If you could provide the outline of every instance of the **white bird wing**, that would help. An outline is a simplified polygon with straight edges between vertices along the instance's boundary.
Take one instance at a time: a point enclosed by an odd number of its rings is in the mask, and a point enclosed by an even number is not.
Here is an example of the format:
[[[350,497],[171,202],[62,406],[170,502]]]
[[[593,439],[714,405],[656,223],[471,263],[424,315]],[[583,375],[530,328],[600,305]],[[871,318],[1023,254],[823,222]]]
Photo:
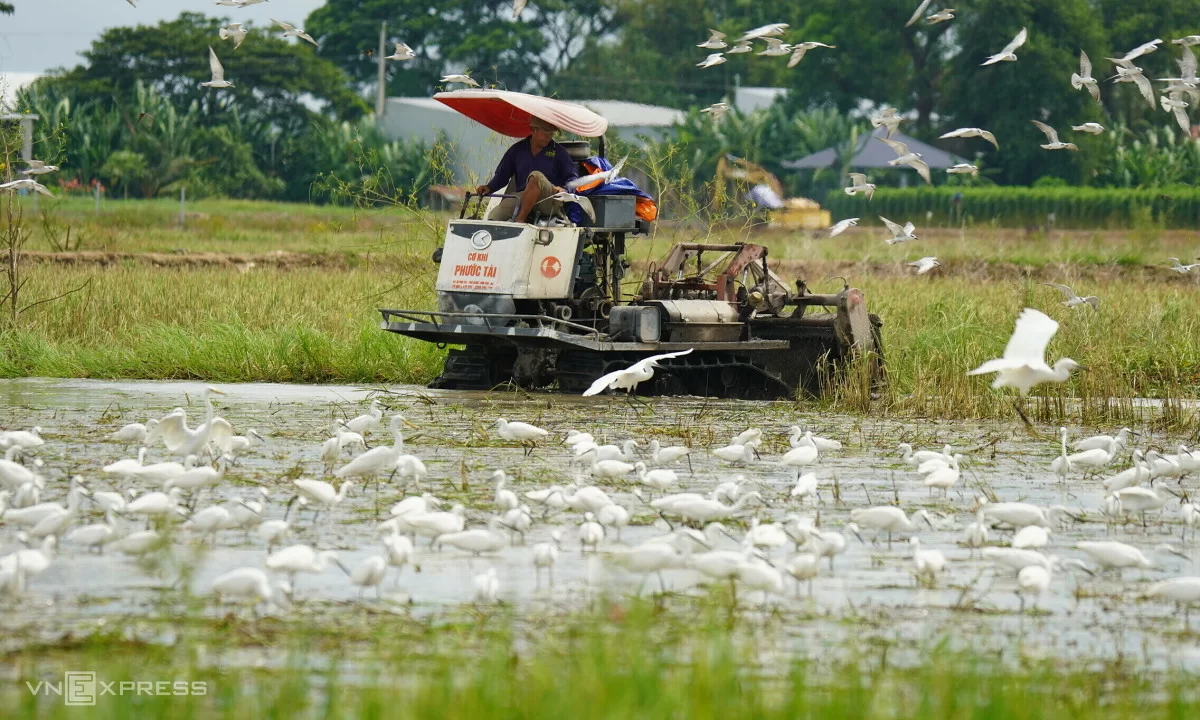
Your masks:
[[[719,41],[723,40],[726,36],[726,34],[717,30],[709,29],[710,36],[707,42],[712,42]]]
[[[882,216],[879,216],[881,220],[890,231],[894,237],[898,237],[904,235],[904,229],[896,223]]]
[[[985,130],[979,130],[979,137],[991,143],[998,151],[998,142],[992,132]]]
[[[932,184],[930,170],[928,164],[917,157],[916,159],[910,160],[907,164],[911,167],[916,170],[919,175],[924,179],[927,184]]]
[[[48,197],[54,197],[50,191],[46,187],[39,183],[34,182],[32,186],[33,189],[37,192]]]
[[[297,37],[318,47],[318,44],[308,33],[300,30],[297,34]]]
[[[1151,107],[1155,107],[1154,95],[1154,91],[1149,80],[1141,73],[1139,72],[1133,75],[1133,81],[1138,88],[1144,98],[1150,103]]]
[[[914,24],[923,14],[932,0],[923,0],[908,21],[905,23],[904,27],[908,27]]]
[[[1047,138],[1048,142],[1052,144],[1059,142],[1057,132],[1054,128],[1036,120],[1030,121],[1043,132]]]
[[[859,173],[849,173],[848,176],[852,186],[861,186],[866,184],[867,179],[865,174]]]
[[[682,356],[687,355],[693,352],[693,347],[686,350],[661,354],[648,357],[641,360],[635,365],[647,365],[656,363],[662,360],[669,359]]]
[[[793,52],[787,63],[787,68],[793,68],[801,62],[806,53],[808,48],[807,48],[802,45],[794,48]]]
[[[1080,74],[1083,78],[1087,78],[1091,77],[1092,69],[1092,65],[1090,59],[1086,53],[1087,52],[1081,50],[1080,55]]]
[[[582,396],[587,397],[597,395],[610,387],[619,377],[629,370],[625,369],[617,370],[609,373],[601,377],[592,383],[587,390],[583,392]]]
[[[1017,320],[1013,334],[1004,352],[1003,358],[1007,361],[1018,360],[1028,364],[1045,365],[1045,353],[1047,345],[1058,329],[1058,323],[1040,311],[1030,308],[1025,308]]]
[[[285,31],[289,32],[296,29],[295,26],[285,22],[276,20],[272,18],[271,21],[275,23],[279,26]]]
[[[1190,132],[1190,121],[1185,110],[1180,107],[1175,107],[1172,111],[1176,122],[1185,133]]]
[[[224,81],[224,72],[223,67],[213,49],[209,46],[210,56],[209,55],[210,68],[213,82]]]
[[[893,140],[886,138],[876,138],[893,149],[893,150],[898,158],[909,153],[909,150],[906,144],[902,142]]]
[[[1000,54],[1005,55],[1012,53],[1026,42],[1028,33],[1027,32],[1027,28],[1023,27],[1019,33],[1004,47]]]
[[[1187,46],[1181,47],[1182,57],[1177,61],[1180,68],[1180,73],[1182,78],[1188,79],[1196,77],[1197,63],[1196,57],[1192,49]]]
[[[1071,288],[1063,284],[1049,283],[1041,283],[1042,285],[1052,287],[1058,289],[1063,295],[1065,299],[1069,301],[1077,298],[1078,297]]]
[[[782,39],[777,38],[773,37],[765,37],[761,39],[763,39],[768,45],[767,51],[773,51],[777,50],[781,48],[783,43]]]
[[[940,136],[940,139],[966,137],[972,136],[974,130],[973,128],[961,128],[947,132]]]

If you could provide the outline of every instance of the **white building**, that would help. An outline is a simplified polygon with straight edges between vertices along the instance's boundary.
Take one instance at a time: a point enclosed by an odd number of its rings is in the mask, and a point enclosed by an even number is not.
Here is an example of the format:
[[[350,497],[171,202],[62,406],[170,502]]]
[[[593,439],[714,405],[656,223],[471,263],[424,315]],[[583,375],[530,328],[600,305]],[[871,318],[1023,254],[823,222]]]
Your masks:
[[[489,180],[503,152],[516,140],[498,134],[431,98],[421,97],[388,97],[381,128],[385,136],[394,139],[416,139],[432,146],[440,135],[453,147],[450,158],[454,184],[475,185]],[[618,137],[625,141],[636,142],[642,137],[658,139],[669,133],[674,124],[682,122],[685,113],[676,109],[612,100],[566,100],[589,108],[609,121],[608,138]]]

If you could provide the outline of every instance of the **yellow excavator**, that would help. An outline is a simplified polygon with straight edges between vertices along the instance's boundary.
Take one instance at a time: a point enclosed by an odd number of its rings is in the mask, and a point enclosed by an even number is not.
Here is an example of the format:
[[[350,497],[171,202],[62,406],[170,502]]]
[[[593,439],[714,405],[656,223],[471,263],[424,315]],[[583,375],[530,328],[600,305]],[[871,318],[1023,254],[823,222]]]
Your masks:
[[[816,202],[806,198],[785,198],[785,191],[778,178],[756,163],[725,153],[718,159],[714,181],[713,211],[720,211],[731,198],[741,198],[755,209],[755,216],[763,219],[769,228],[798,229],[819,229],[828,227],[832,224],[831,215]]]

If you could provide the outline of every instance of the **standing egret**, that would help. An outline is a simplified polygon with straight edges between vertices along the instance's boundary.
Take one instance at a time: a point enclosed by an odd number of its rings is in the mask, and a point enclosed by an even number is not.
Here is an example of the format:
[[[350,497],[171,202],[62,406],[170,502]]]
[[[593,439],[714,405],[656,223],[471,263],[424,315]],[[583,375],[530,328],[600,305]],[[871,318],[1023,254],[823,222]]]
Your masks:
[[[349,576],[351,584],[360,587],[360,598],[368,587],[374,587],[376,591],[376,599],[380,598],[382,582],[385,576],[388,565],[385,557],[378,555],[373,555],[365,559],[350,572]]]
[[[404,443],[400,425],[408,422],[399,414],[391,416],[390,429],[393,435],[393,446],[377,446],[360,455],[334,472],[335,477],[342,478],[358,477],[364,481],[375,479],[376,497],[378,499],[378,488],[379,476],[385,473],[394,473],[403,451]]]
[[[812,441],[811,433],[807,433],[801,440],[799,444],[791,448],[779,461],[779,465],[795,469],[795,479],[798,480],[802,469],[816,462],[820,452]]]
[[[1040,549],[1046,547],[1049,542],[1049,531],[1041,526],[1031,525],[1023,528],[1016,533],[1013,538],[1011,544],[1011,548],[1024,549]]]
[[[1120,570],[1130,567],[1137,567],[1143,569],[1154,568],[1153,563],[1138,549],[1127,544],[1115,541],[1085,541],[1076,543],[1075,547],[1089,555],[1095,563],[1105,570],[1112,569]]]
[[[526,532],[531,528],[533,523],[529,506],[523,504],[506,512],[500,519],[501,525],[510,531],[520,536],[522,545],[524,544]]]
[[[595,516],[592,512],[587,512],[584,517],[585,521],[580,527],[579,532],[579,539],[581,547],[581,553],[586,551],[589,545],[594,553],[597,549],[599,544],[604,538],[604,529],[602,525],[596,521]]]
[[[811,599],[813,592],[813,579],[819,575],[820,557],[813,554],[799,553],[789,557],[785,565],[785,569],[796,581],[796,592],[799,596],[799,586],[801,581],[806,581],[808,585],[808,595]]]
[[[508,538],[493,528],[500,524],[500,519],[493,517],[487,528],[474,528],[438,535],[433,542],[434,546],[438,548],[445,544],[478,556],[484,553],[493,553],[502,551],[509,543]]]
[[[485,604],[494,604],[498,601],[499,585],[496,568],[492,567],[485,572],[475,575],[473,579],[474,593],[474,599],[476,603]]]
[[[639,482],[652,489],[662,492],[675,485],[678,479],[674,470],[662,469],[647,470],[645,464],[640,461],[634,464],[634,468],[638,476]]]
[[[538,543],[532,547],[532,561],[535,568],[535,578],[536,586],[540,589],[541,575],[543,568],[548,574],[549,586],[553,587],[553,567],[557,560],[561,538],[561,532],[556,530],[551,533],[551,541]]]
[[[494,424],[498,434],[503,440],[519,442],[524,448],[526,457],[532,452],[537,441],[549,435],[548,431],[528,423],[520,422],[509,422],[504,418],[498,418]]]
[[[629,511],[620,505],[613,504],[602,507],[596,512],[596,519],[602,526],[614,528],[619,542],[621,539],[622,528],[628,525],[631,518]]]
[[[285,520],[290,512],[290,507],[295,500],[302,498],[307,502],[311,502],[330,510],[343,501],[346,495],[355,485],[353,480],[346,480],[336,492],[331,484],[323,481],[303,478],[293,481],[297,494],[288,502],[285,514]],[[313,519],[314,525],[321,509],[316,509]]]
[[[913,536],[909,541],[913,549],[913,554],[912,558],[914,578],[918,584],[935,585],[938,576],[945,568],[946,560],[943,554],[938,550],[921,550],[919,537]]]
[[[1131,432],[1130,428],[1122,428],[1116,436],[1098,435],[1082,439],[1074,443],[1073,449],[1077,451],[1096,449],[1110,450],[1115,444],[1119,449],[1125,447],[1128,437]]]
[[[850,514],[851,520],[858,526],[869,528],[877,532],[888,532],[888,546],[891,547],[893,532],[915,532],[917,527],[901,509],[893,506],[877,506],[869,508],[860,508],[852,510]],[[928,514],[924,509],[920,509],[912,516],[921,518],[932,528],[932,522]]]
[[[153,429],[159,422],[155,419],[149,419],[146,424],[140,423],[131,423],[124,426],[110,435],[110,439],[129,444],[135,444],[142,443],[145,439],[149,431]]]
[[[1192,577],[1180,577],[1158,582],[1150,586],[1144,593],[1144,597],[1162,600],[1175,603],[1176,607],[1184,609],[1185,619],[1185,626],[1190,632],[1190,605],[1200,602],[1200,577]]]
[[[654,463],[662,465],[669,465],[677,461],[682,458],[686,458],[689,465],[689,471],[692,470],[690,453],[691,449],[685,446],[661,446],[657,439],[652,439],[649,446],[651,455],[651,459]]]
[[[810,495],[819,498],[818,489],[818,480],[815,474],[810,472],[802,475],[798,475],[794,486],[790,492],[790,498],[801,502]]]
[[[378,399],[374,399],[371,403],[368,412],[352,419],[341,423],[344,428],[352,433],[356,433],[360,435],[364,435],[368,434],[374,430],[380,425],[384,411]]]
[[[230,600],[250,604],[256,609],[259,603],[273,602],[284,607],[281,596],[290,593],[290,586],[283,583],[276,587],[281,593],[276,593],[276,589],[271,587],[268,576],[259,568],[241,567],[224,573],[213,580],[211,589],[220,602]]]
[[[1179,514],[1183,528],[1181,542],[1186,542],[1186,537],[1187,529],[1191,527],[1193,540],[1195,540],[1197,527],[1200,527],[1200,510],[1192,502],[1185,502],[1180,505]]]
[[[519,505],[519,500],[514,492],[505,488],[506,480],[506,476],[504,470],[495,470],[492,475],[495,485],[494,504],[498,513],[504,513],[517,508]]]
[[[268,555],[265,562],[268,569],[278,572],[286,573],[289,577],[289,584],[294,594],[296,574],[305,573],[319,574],[324,572],[331,562],[346,571],[345,567],[340,561],[336,552],[327,550],[318,552],[308,545],[299,544],[286,547]]]
[[[608,389],[625,390],[632,395],[638,384],[650,380],[654,375],[655,368],[659,367],[660,361],[690,354],[694,350],[690,348],[683,351],[655,355],[643,359],[624,369],[611,372],[599,378],[583,393],[584,397],[594,396]]]
[[[720,459],[733,464],[751,464],[754,460],[755,447],[750,444],[736,444],[736,443],[712,451],[713,454]]]
[[[948,497],[948,490],[958,482],[961,474],[959,464],[963,456],[957,453],[952,456],[949,464],[936,467],[924,477],[924,485],[929,488],[931,493],[934,488],[943,489],[944,495]]]
[[[1034,596],[1034,609],[1037,610],[1037,600],[1049,587],[1052,575],[1050,566],[1034,565],[1029,565],[1022,568],[1017,575],[1017,593],[1021,603],[1020,610],[1023,614],[1025,607],[1025,598],[1026,594]]]
[[[737,514],[751,501],[762,501],[761,495],[754,490],[740,497],[734,505],[727,505],[717,500],[706,498],[687,498],[674,504],[670,512],[688,520],[701,524],[705,524],[714,520],[725,519]]]
[[[403,535],[393,534],[383,538],[383,542],[388,565],[397,568],[396,578],[394,584],[398,586],[403,567],[411,562],[414,554],[414,548],[411,540]]]
[[[987,544],[989,537],[989,527],[981,506],[976,512],[976,518],[974,522],[968,525],[965,529],[962,542],[970,548],[972,557],[975,555],[975,549],[983,546]]]
[[[1145,464],[1144,456],[1141,450],[1134,450],[1132,456],[1133,466],[1103,481],[1106,492],[1111,493],[1139,485],[1149,480],[1151,475],[1150,465]]]

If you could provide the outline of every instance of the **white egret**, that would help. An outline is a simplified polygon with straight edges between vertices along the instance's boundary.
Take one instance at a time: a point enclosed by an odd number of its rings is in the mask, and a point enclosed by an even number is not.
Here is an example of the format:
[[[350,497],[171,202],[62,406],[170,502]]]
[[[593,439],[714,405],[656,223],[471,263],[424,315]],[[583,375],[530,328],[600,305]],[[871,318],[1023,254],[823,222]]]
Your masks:
[[[1078,364],[1070,358],[1062,358],[1056,361],[1053,367],[1047,365],[1044,358],[1046,346],[1057,331],[1058,323],[1036,309],[1026,308],[1017,319],[1015,330],[1006,347],[1003,358],[991,360],[968,372],[968,376],[994,372],[998,374],[992,385],[993,389],[1007,386],[1017,388],[1023,399],[1032,387],[1043,382],[1064,383]]]
[[[818,480],[815,474],[810,472],[802,475],[798,475],[794,485],[789,494],[790,498],[802,502],[807,497],[811,495],[818,498]]]
[[[294,594],[296,575],[300,573],[320,574],[324,572],[331,562],[346,571],[345,567],[340,561],[336,552],[329,550],[318,552],[308,545],[298,544],[283,548],[267,556],[265,563],[268,569],[287,574],[289,584]]]
[[[197,533],[202,540],[207,537],[215,542],[215,538],[218,531],[231,527],[231,516],[226,508],[219,506],[211,506],[192,514],[182,528]]]
[[[561,539],[561,532],[556,530],[551,533],[551,541],[536,543],[532,549],[532,561],[535,568],[535,583],[540,587],[542,569],[547,572],[550,587],[553,587],[553,567],[557,560]]]
[[[1006,61],[1010,62],[1018,60],[1014,51],[1025,43],[1028,37],[1027,28],[1023,27],[1017,35],[999,52],[988,57],[982,64],[984,66]]]
[[[355,487],[354,480],[345,480],[336,492],[330,483],[319,480],[301,478],[292,482],[297,494],[289,501],[285,513],[285,520],[290,511],[291,504],[298,498],[302,498],[306,501],[322,506],[327,510],[331,510],[343,501],[349,491]],[[317,509],[313,519],[314,523],[321,509]]]
[[[145,494],[128,503],[126,507],[126,514],[143,516],[148,519],[155,518],[161,519],[181,511],[178,505],[181,493],[180,488],[173,488],[166,492],[153,492]]]
[[[734,505],[727,505],[713,499],[703,498],[696,499],[688,498],[674,504],[670,512],[697,523],[704,524],[714,520],[729,518],[741,512],[750,501],[761,501],[761,495],[754,490],[740,497]]]
[[[149,430],[143,444],[149,447],[161,436],[169,452],[176,456],[201,455],[205,453],[210,442],[225,444],[232,435],[232,429],[228,421],[214,416],[211,398],[212,394],[226,394],[215,387],[209,386],[204,389],[202,396],[206,411],[205,422],[193,429],[188,427],[185,412],[182,408],[177,408],[160,420],[156,426]]]
[[[799,585],[802,580],[808,583],[808,596],[811,597],[813,592],[813,579],[819,575],[820,556],[804,553],[799,553],[789,557],[785,565],[785,570],[796,580],[797,596],[799,592]]]
[[[12,448],[25,449],[30,449],[44,445],[46,441],[41,437],[42,427],[36,426],[29,431],[19,430],[0,432],[0,450],[7,451]]]
[[[394,583],[397,587],[404,566],[412,562],[414,553],[413,542],[405,535],[393,534],[383,538],[387,562],[389,566],[397,568],[396,578]]]
[[[500,551],[509,544],[507,537],[493,529],[500,522],[498,518],[492,518],[487,528],[474,528],[438,535],[433,542],[434,546],[440,549],[441,545],[449,545],[463,551],[471,553],[475,556],[479,556],[484,553],[494,553]]]
[[[720,459],[733,464],[751,464],[754,460],[755,447],[750,444],[731,444],[731,445],[713,450],[711,453]]]
[[[549,435],[548,431],[536,426],[522,422],[509,422],[504,418],[498,418],[494,424],[498,435],[504,440],[521,444],[525,449],[525,454],[529,455],[535,446],[537,441]]]
[[[982,506],[976,512],[976,517],[975,521],[967,526],[964,531],[962,542],[970,548],[972,556],[974,556],[975,549],[985,546],[989,539],[989,526],[984,514]]]
[[[1050,566],[1034,565],[1029,565],[1022,568],[1017,574],[1017,593],[1021,603],[1020,611],[1024,612],[1026,594],[1035,596],[1034,608],[1037,609],[1037,598],[1044,594],[1051,582],[1052,574]]]
[[[628,525],[631,518],[629,511],[621,505],[616,504],[612,504],[603,507],[598,510],[595,515],[597,520],[602,526],[615,529],[618,542],[621,538],[622,528]]]
[[[1016,532],[1011,543],[1011,547],[1021,549],[1040,549],[1046,547],[1049,542],[1049,531],[1045,528],[1035,525],[1029,525]]]
[[[533,521],[529,506],[523,504],[518,507],[512,509],[508,511],[500,518],[500,522],[503,527],[520,536],[523,545],[526,532],[532,527]]]
[[[758,517],[752,519],[743,541],[744,546],[769,550],[781,547],[789,543],[790,539],[783,527],[775,523],[762,523]]]
[[[888,544],[891,548],[893,532],[915,532],[917,526],[912,522],[904,511],[894,506],[877,506],[869,508],[858,508],[851,511],[850,515],[852,522],[859,526],[872,529],[876,532],[886,532],[888,536]],[[912,516],[921,518],[932,528],[932,522],[928,514],[924,509],[920,509]]]
[[[943,554],[938,550],[922,550],[920,546],[920,539],[914,535],[909,541],[913,549],[912,568],[916,582],[932,586],[936,584],[937,578],[944,569],[946,564],[946,560]]]
[[[504,470],[496,470],[492,473],[492,477],[495,482],[494,504],[498,513],[504,513],[519,507],[519,500],[514,492],[505,488],[506,480],[506,476]]]
[[[579,529],[579,539],[581,547],[581,552],[585,552],[590,545],[593,552],[597,550],[599,544],[603,539],[605,534],[603,526],[595,520],[595,516],[591,511],[584,514],[584,522]]]
[[[1200,577],[1179,577],[1154,583],[1143,593],[1144,597],[1156,599],[1174,603],[1177,608],[1182,608],[1185,615],[1185,625],[1190,631],[1190,605],[1200,602]]]
[[[634,464],[634,469],[638,476],[639,482],[652,489],[663,492],[677,483],[678,479],[676,474],[673,470],[665,469],[661,469],[647,470],[645,464],[640,461]]]
[[[378,399],[373,399],[367,413],[359,415],[352,419],[341,423],[347,431],[361,435],[366,435],[378,428],[382,420],[384,411]]]
[[[389,446],[377,446],[360,455],[334,472],[335,477],[342,478],[358,477],[364,481],[375,479],[377,493],[379,476],[386,473],[394,473],[403,451],[404,443],[400,425],[408,422],[400,415],[392,415],[390,422],[390,430],[393,436],[393,444]]]
[[[140,423],[131,423],[126,425],[109,435],[110,439],[130,444],[142,443],[151,429],[158,424],[158,419],[149,419],[146,424]]]
[[[963,456],[957,453],[952,456],[949,464],[934,469],[927,474],[923,482],[931,491],[935,488],[943,489],[945,495],[948,496],[948,490],[958,482],[961,473],[959,464]]]
[[[642,359],[627,368],[611,372],[594,381],[588,389],[584,391],[583,396],[593,396],[608,389],[619,390],[626,390],[631,396],[638,384],[650,380],[654,375],[655,368],[660,367],[659,361],[681,357],[694,351],[690,348],[686,350],[656,355]]]
[[[258,568],[242,567],[223,573],[213,580],[211,589],[220,602],[231,600],[241,603],[249,603],[256,609],[259,603],[267,602],[274,603],[282,607],[287,608],[285,596],[291,592],[290,586],[282,582],[273,589],[266,573]]]
[[[72,544],[80,545],[97,552],[102,552],[105,545],[117,539],[117,530],[114,523],[114,519],[111,512],[106,513],[105,522],[92,524],[75,529],[66,534],[65,541]]]
[[[1089,555],[1093,561],[1103,569],[1114,569],[1119,570],[1131,567],[1137,567],[1143,569],[1154,568],[1153,563],[1138,549],[1130,545],[1115,541],[1084,541],[1076,543],[1075,547]]]
[[[992,547],[987,547],[982,550],[983,557],[998,565],[1009,568],[1017,573],[1025,567],[1038,566],[1049,568],[1052,561],[1050,557],[1034,550],[1024,549]]]
[[[1123,489],[1136,486],[1148,481],[1152,475],[1149,465],[1144,463],[1144,456],[1140,450],[1134,450],[1132,456],[1133,466],[1103,481],[1106,492],[1113,493]]]
[[[425,513],[411,513],[401,516],[413,529],[416,534],[431,538],[431,544],[442,535],[459,532],[463,530],[465,526],[464,514],[466,509],[460,504],[455,504],[450,511],[441,511]]]
[[[473,579],[474,593],[474,599],[476,603],[485,604],[494,604],[498,601],[499,583],[496,568],[488,568],[486,572],[475,575]]]
[[[146,447],[141,447],[138,452],[138,457],[135,459],[123,459],[102,467],[102,471],[107,474],[115,475],[118,479],[127,480],[135,478],[144,464],[145,455],[148,451]]]
[[[273,519],[260,522],[255,530],[260,540],[264,542],[269,552],[286,540],[290,532],[290,524],[286,520],[276,519]],[[236,526],[236,519],[231,514],[230,522]]]
[[[380,555],[373,555],[364,559],[349,573],[350,583],[360,588],[360,598],[366,589],[372,587],[376,590],[376,597],[379,598],[381,593],[381,585],[386,573],[388,565],[385,557]]]
[[[588,485],[590,486],[578,487],[572,486],[569,491],[561,493],[561,497],[570,509],[577,512],[596,512],[603,507],[614,503],[603,489]]]

